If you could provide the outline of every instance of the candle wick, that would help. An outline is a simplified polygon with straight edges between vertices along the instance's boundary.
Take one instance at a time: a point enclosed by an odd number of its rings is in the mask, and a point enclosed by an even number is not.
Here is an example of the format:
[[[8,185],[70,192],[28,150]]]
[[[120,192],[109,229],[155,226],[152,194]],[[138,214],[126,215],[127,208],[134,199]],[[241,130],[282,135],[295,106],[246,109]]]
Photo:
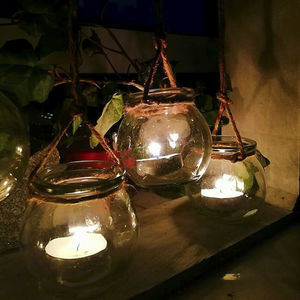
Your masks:
[[[77,246],[76,252],[77,251],[79,251],[80,241]]]

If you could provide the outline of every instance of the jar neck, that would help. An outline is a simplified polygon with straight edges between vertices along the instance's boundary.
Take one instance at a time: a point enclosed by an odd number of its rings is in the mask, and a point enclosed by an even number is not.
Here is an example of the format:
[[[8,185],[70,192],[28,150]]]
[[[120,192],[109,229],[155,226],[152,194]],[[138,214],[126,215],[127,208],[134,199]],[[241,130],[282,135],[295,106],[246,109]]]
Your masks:
[[[237,141],[235,136],[216,136],[212,137],[212,158],[215,158],[220,157],[220,159],[224,158],[225,159],[229,157],[229,156],[236,155],[239,151]],[[242,142],[244,150],[246,156],[250,156],[255,154],[256,151],[256,147],[257,143],[253,140],[246,138],[242,138]]]
[[[37,174],[31,184],[31,190],[34,195],[42,195],[44,200],[51,202],[68,202],[72,203],[87,200],[96,195],[103,195],[111,192],[119,188],[124,181],[125,171],[118,165],[110,162],[102,161],[77,161],[46,168],[41,172]]]
[[[193,89],[189,88],[165,88],[161,89],[151,89],[148,94],[145,102],[148,104],[155,103],[160,104],[181,103],[185,102],[186,103],[193,103],[195,95]],[[142,91],[137,93],[133,93],[128,96],[126,107],[133,107],[143,102],[144,94]]]

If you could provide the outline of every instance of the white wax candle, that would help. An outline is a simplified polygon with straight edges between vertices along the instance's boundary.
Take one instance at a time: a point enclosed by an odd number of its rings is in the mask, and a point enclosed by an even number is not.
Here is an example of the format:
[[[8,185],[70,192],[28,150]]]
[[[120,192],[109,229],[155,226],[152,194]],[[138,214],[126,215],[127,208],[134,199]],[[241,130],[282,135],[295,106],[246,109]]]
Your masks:
[[[107,247],[107,242],[103,235],[99,233],[81,233],[80,235],[76,234],[66,237],[56,238],[52,240],[46,245],[45,250],[47,254],[51,256],[56,258],[67,259],[75,259],[87,257],[93,255],[102,251]]]
[[[201,196],[212,198],[221,198],[225,199],[226,198],[234,198],[239,197],[243,195],[243,192],[234,190],[229,190],[223,191],[219,189],[215,188],[211,189],[202,189],[201,192]]]

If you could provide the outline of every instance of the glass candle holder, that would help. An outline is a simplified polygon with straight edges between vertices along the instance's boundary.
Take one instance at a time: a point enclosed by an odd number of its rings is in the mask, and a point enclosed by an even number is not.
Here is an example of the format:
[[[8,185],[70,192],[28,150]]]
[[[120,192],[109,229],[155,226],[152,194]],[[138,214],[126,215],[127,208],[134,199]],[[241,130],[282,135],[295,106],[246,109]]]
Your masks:
[[[136,216],[131,204],[130,198],[124,186],[124,172],[119,166],[108,162],[90,161],[63,164],[47,168],[37,175],[31,185],[32,195],[28,202],[23,229],[21,235],[21,244],[29,271],[41,281],[42,286],[53,294],[76,293],[81,289],[90,285],[100,284],[127,261],[130,257],[137,239],[138,227]]]
[[[194,93],[192,89],[184,88],[169,88],[165,89],[150,90],[146,103],[141,103],[143,93],[139,92],[132,95],[124,116],[119,128],[117,140],[117,145],[120,156],[129,177],[133,180],[136,185],[143,187],[147,187],[163,185],[184,183],[199,179],[205,171],[210,158],[211,148],[211,135],[207,124],[204,118],[194,105]]]
[[[187,194],[191,198],[202,213],[228,221],[240,221],[256,214],[261,204],[264,202],[266,190],[263,168],[257,158],[256,153],[256,142],[246,138],[242,139],[245,152],[247,156],[244,160],[233,162],[230,158],[238,152],[238,149],[235,137],[227,136],[218,136],[213,139],[212,152],[212,157],[206,172],[200,181],[186,185]]]
[[[23,120],[17,107],[4,95],[0,92],[0,201],[9,196],[16,184],[24,175],[29,157],[29,142],[27,130]]]

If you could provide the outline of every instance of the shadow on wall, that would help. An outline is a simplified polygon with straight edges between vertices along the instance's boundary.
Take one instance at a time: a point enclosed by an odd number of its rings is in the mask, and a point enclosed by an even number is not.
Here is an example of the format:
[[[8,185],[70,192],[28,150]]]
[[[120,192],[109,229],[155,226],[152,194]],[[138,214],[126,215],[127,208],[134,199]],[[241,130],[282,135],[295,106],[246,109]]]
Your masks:
[[[274,30],[274,23],[275,17],[278,17],[279,9],[276,9],[274,5],[276,1],[270,0],[264,0],[262,5],[263,11],[263,24],[262,33],[264,40],[263,50],[260,55],[257,64],[258,69],[260,72],[261,76],[258,87],[255,90],[255,98],[260,92],[270,79],[276,79],[282,88],[283,91],[287,96],[296,98],[300,96],[299,95],[297,89],[297,85],[293,86],[289,81],[285,73],[283,72],[282,67],[277,54],[277,58],[274,50],[281,46],[279,44],[283,41],[279,37]],[[293,29],[297,31],[297,28]],[[293,60],[293,57],[289,58]],[[280,57],[282,54],[280,52]],[[277,21],[279,18],[276,18]]]

